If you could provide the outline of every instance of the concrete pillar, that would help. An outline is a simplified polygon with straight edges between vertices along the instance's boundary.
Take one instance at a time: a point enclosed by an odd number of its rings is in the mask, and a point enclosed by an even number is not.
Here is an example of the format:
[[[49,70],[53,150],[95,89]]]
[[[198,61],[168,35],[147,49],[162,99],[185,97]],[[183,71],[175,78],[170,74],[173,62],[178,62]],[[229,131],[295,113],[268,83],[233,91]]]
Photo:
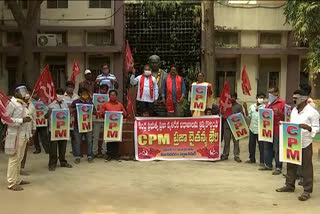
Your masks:
[[[298,89],[300,81],[300,64],[299,55],[288,55],[287,60],[287,72],[286,79],[287,83],[285,84],[289,87],[286,87],[286,101],[288,104],[292,104],[292,96],[294,91]]]

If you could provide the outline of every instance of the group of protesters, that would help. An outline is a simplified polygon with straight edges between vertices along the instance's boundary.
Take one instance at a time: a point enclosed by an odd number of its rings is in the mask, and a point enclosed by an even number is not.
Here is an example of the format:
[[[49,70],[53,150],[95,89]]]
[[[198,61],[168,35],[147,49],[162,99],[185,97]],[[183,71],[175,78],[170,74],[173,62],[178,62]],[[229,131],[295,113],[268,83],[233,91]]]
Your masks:
[[[65,158],[67,140],[49,142],[49,127],[36,127],[35,120],[35,110],[31,102],[40,100],[37,93],[30,94],[25,85],[18,85],[7,109],[13,123],[8,125],[6,140],[6,147],[9,153],[11,147],[11,153],[9,157],[7,178],[9,183],[8,189],[16,191],[24,190],[21,186],[30,183],[21,179],[20,174],[24,172],[20,169],[25,164],[27,143],[30,138],[35,143],[35,154],[41,153],[40,141],[45,152],[49,154],[48,170],[54,171],[57,165],[58,159],[61,167],[72,168]],[[277,175],[282,174],[282,164],[279,159],[279,128],[281,121],[284,121],[284,110],[286,103],[279,97],[279,90],[275,85],[269,88],[268,97],[263,93],[257,93],[256,102],[248,107],[244,101],[242,105],[237,102],[237,93],[231,94],[232,114],[241,113],[249,120],[249,159],[245,163],[252,164],[256,163],[256,147],[258,143],[260,156],[259,161],[262,171],[273,171],[273,158],[275,162],[275,169],[272,174]],[[182,105],[184,100],[189,98],[185,81],[178,73],[176,65],[172,65],[168,73],[160,68],[160,56],[153,55],[149,59],[149,63],[144,66],[142,75],[136,76],[134,70],[130,77],[130,84],[137,87],[136,103],[138,116],[183,117]],[[295,181],[297,177],[303,178],[300,183],[304,188],[304,192],[298,199],[304,201],[309,199],[313,189],[312,142],[312,138],[319,130],[319,114],[310,97],[311,89],[310,85],[302,85],[294,92],[291,121],[299,124],[302,131],[302,167],[292,164],[287,164],[286,185],[276,191],[280,192],[293,192],[295,188]],[[52,109],[70,109],[70,113],[77,124],[76,104],[93,104],[91,96],[95,93],[109,95],[109,101],[105,103],[101,109],[95,109],[92,114],[103,114],[108,111],[119,111],[126,117],[127,113],[124,107],[117,99],[118,82],[116,76],[110,72],[109,64],[104,64],[95,81],[90,70],[84,72],[85,80],[79,84],[78,94],[75,90],[75,85],[72,81],[68,81],[64,90],[60,88],[56,89],[57,99],[47,106],[47,113],[45,117],[49,120]],[[87,160],[90,164],[93,159],[99,157],[104,158],[106,162],[113,160],[119,161],[119,142],[103,142],[100,149],[99,144],[100,134],[103,130],[103,122],[94,121],[92,132],[81,133],[77,125],[70,131],[70,136],[75,164],[79,164],[82,156],[81,147],[83,136],[86,140],[87,148]],[[213,103],[213,86],[205,81],[204,73],[199,73],[196,80],[192,85],[203,85],[207,87],[206,111],[191,111],[194,117],[213,115],[221,116],[222,120],[221,138],[224,142],[224,146],[221,160],[228,160],[230,149],[230,142],[232,138],[234,145],[233,153],[235,162],[241,162],[239,141],[235,139],[227,122],[225,112],[221,111],[219,105]],[[273,128],[273,143],[258,141],[258,112],[260,108],[272,109],[274,113]]]

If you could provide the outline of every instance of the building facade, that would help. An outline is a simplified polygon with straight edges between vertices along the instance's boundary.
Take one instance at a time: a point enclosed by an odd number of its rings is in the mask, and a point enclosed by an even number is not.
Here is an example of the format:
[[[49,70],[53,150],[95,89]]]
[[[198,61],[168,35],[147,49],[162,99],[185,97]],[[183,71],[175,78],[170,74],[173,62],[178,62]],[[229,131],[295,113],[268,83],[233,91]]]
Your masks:
[[[289,103],[293,102],[291,98],[294,90],[296,90],[301,82],[308,82],[308,75],[304,74],[305,55],[307,51],[307,47],[298,47],[294,44],[292,30],[291,26],[287,24],[283,13],[283,9],[285,1],[267,1],[257,4],[258,1],[231,1],[224,3],[216,2],[214,10],[215,15],[216,37],[216,60],[217,82],[217,95],[220,96],[226,76],[230,84],[231,92],[238,92],[238,98],[242,101],[255,102],[256,93],[261,92],[267,93],[268,86],[278,86],[280,90],[280,94],[281,98],[286,99]],[[245,65],[252,87],[251,96],[243,95],[241,85],[241,71]],[[240,4],[242,2],[247,4]]]
[[[82,72],[77,78],[77,83],[81,82],[84,78],[83,73],[84,69],[90,69],[95,76],[99,74],[102,64],[109,63],[111,70],[118,78],[120,85],[120,97],[122,100],[123,66],[124,34],[124,1],[102,0],[44,0],[41,5],[39,21],[40,23],[40,31],[37,36],[37,45],[34,50],[36,60],[35,69],[41,70],[45,65],[49,65],[53,80],[57,88],[64,88],[66,82],[71,76],[74,59],[78,60],[80,68]],[[8,93],[15,83],[15,73],[17,69],[18,54],[21,49],[21,34],[18,29],[11,12],[4,1],[0,1],[1,25],[1,40],[0,55],[1,57],[0,88]],[[27,8],[27,5],[21,4],[22,7]]]

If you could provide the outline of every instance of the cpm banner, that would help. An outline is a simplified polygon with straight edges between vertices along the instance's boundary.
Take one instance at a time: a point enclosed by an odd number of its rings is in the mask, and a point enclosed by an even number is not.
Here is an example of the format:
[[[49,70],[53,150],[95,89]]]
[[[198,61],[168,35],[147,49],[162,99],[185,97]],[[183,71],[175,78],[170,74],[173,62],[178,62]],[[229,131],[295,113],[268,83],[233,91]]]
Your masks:
[[[249,130],[246,122],[242,113],[238,113],[232,115],[227,118],[227,121],[234,137],[237,141],[238,140],[245,138],[249,136]]]
[[[76,104],[77,113],[78,125],[77,123],[78,127],[79,133],[83,133],[92,131],[92,121],[93,105],[91,104]]]
[[[258,124],[258,128],[259,132],[258,135],[258,140],[261,141],[273,143],[273,126],[274,116],[273,111],[272,109],[260,108],[258,112],[259,113]]]
[[[196,85],[192,85],[191,94],[191,99],[190,110],[195,111],[205,111],[207,98],[207,86],[203,85],[199,85],[195,84]]]
[[[32,103],[35,109],[36,117],[36,127],[47,127],[48,123],[46,118],[45,117],[45,116],[47,112],[47,108],[45,104],[41,101],[33,101]]]
[[[109,142],[121,142],[122,140],[122,135],[123,117],[122,112],[114,111],[108,111],[105,113],[104,132],[104,141]]]
[[[291,106],[290,106],[286,104],[285,107],[284,112],[285,110],[285,122],[290,122],[290,118],[292,109]]]
[[[211,161],[220,160],[220,148],[221,118],[217,116],[202,116],[204,117],[182,118],[136,118],[134,131],[135,135],[135,154],[136,160],[144,161],[159,160],[200,160]]]
[[[70,136],[70,113],[69,109],[54,109],[52,110],[51,119],[51,125],[50,123],[51,131],[51,141],[69,140]]]
[[[302,165],[302,144],[301,133],[301,129],[298,124],[283,122],[280,125],[280,140],[279,157],[281,162],[285,162],[300,165]]]
[[[93,103],[95,108],[97,112],[97,114],[93,116],[93,121],[102,122],[104,121],[104,116],[103,114],[99,114],[103,105],[107,102],[108,102],[109,98],[108,94],[95,94],[97,93],[93,94]]]

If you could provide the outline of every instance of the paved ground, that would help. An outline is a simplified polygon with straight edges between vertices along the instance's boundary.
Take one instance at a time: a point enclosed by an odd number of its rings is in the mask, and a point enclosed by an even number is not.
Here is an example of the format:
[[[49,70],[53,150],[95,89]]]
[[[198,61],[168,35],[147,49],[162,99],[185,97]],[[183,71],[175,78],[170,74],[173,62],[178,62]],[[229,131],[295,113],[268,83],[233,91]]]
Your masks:
[[[316,153],[314,157],[315,181],[314,193],[311,200],[304,202],[300,202],[296,199],[303,189],[298,186],[295,193],[276,193],[274,189],[284,184],[283,176],[272,176],[270,172],[258,172],[258,165],[239,164],[231,160],[223,162],[193,162],[189,161],[171,162],[142,162],[130,161],[106,163],[100,159],[89,165],[85,160],[72,169],[57,168],[56,172],[48,172],[47,167],[47,158],[46,154],[33,155],[30,150],[26,170],[32,174],[24,179],[33,182],[22,192],[11,192],[6,189],[6,169],[7,159],[2,152],[0,156],[0,214],[35,214],[42,213],[49,214],[53,213],[58,214],[147,214],[177,213],[186,214],[192,213],[201,214],[287,214],[315,214],[320,212],[320,188],[319,161]],[[245,160],[247,156],[247,148],[245,140],[242,144],[242,159]],[[72,162],[72,158],[68,153],[68,159]],[[314,151],[318,151],[317,147]]]

